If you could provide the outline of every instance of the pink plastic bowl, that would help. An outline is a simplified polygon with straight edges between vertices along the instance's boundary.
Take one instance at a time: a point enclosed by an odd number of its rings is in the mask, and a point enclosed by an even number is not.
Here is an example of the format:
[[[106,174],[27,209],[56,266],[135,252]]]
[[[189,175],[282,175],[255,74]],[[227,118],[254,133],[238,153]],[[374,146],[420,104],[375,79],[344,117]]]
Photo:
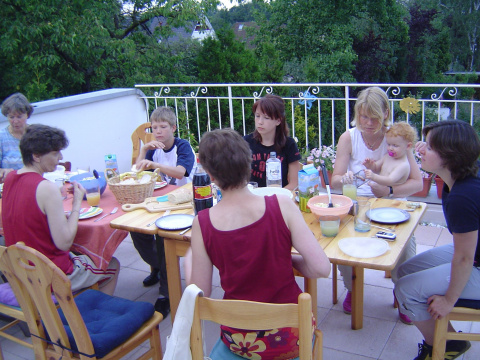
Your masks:
[[[328,215],[334,215],[339,216],[341,220],[347,215],[351,208],[353,204],[352,200],[347,196],[332,194],[332,202],[334,206],[333,208],[317,206],[314,204],[319,203],[323,203],[328,205],[328,197],[327,193],[322,195],[314,196],[308,200],[307,205],[310,209],[317,219],[321,216]],[[341,205],[336,207],[336,204]]]

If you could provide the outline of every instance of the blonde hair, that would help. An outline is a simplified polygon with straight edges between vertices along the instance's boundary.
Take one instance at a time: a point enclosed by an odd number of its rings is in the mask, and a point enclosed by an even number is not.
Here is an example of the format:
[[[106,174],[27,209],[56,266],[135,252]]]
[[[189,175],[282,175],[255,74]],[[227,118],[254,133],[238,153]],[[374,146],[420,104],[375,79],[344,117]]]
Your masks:
[[[355,104],[355,109],[354,118],[351,123],[352,126],[357,126],[361,132],[362,130],[359,120],[360,112],[373,119],[377,119],[379,123],[379,131],[384,126],[388,126],[392,123],[389,118],[389,102],[386,94],[380,87],[371,87],[361,91]]]
[[[150,121],[153,123],[154,122],[168,122],[171,127],[176,126],[176,116],[172,109],[169,107],[157,107],[152,113],[150,117]]]
[[[386,132],[385,135],[388,136],[394,137],[398,136],[413,144],[417,142],[418,138],[417,130],[407,123],[405,122],[396,122],[398,123],[394,123]]]

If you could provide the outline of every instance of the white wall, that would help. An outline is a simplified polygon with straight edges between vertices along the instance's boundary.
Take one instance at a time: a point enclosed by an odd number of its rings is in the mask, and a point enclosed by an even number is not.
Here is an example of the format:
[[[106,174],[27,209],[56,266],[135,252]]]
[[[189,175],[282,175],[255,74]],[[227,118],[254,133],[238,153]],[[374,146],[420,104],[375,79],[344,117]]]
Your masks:
[[[148,121],[148,111],[144,100],[139,97],[144,95],[139,89],[112,89],[34,103],[35,110],[28,122],[30,124],[39,123],[64,129],[69,140],[69,145],[63,152],[64,161],[72,161],[72,171],[89,166],[91,170],[105,171],[104,155],[111,153],[117,155],[120,172],[128,171],[131,167],[131,160],[132,148],[131,135],[137,126]],[[1,116],[0,121],[0,128],[7,126],[8,122],[5,117]]]

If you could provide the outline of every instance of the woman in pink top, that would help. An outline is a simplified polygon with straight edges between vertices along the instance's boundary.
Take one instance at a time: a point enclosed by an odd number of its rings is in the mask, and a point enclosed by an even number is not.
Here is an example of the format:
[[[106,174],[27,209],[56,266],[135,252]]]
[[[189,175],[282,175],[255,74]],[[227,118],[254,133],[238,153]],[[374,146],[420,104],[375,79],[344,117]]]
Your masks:
[[[230,129],[212,131],[202,136],[199,149],[199,160],[215,184],[221,188],[222,200],[212,208],[201,211],[194,220],[192,230],[192,268],[186,260],[187,282],[194,283],[204,291],[205,296],[209,296],[212,288],[212,271],[214,265],[219,269],[221,284],[225,292],[224,298],[277,303],[296,303],[300,290],[294,279],[292,266],[310,278],[327,277],[330,272],[330,262],[305,222],[298,208],[289,197],[283,195],[264,197],[255,195],[246,187],[250,177],[251,152],[248,145],[237,132]],[[253,331],[234,329],[222,326],[221,337],[224,344],[235,354],[250,359],[254,352],[257,359],[290,359],[298,356],[298,329],[273,329],[262,331]],[[299,255],[291,255],[291,246],[298,250]],[[230,154],[226,160],[224,153]]]

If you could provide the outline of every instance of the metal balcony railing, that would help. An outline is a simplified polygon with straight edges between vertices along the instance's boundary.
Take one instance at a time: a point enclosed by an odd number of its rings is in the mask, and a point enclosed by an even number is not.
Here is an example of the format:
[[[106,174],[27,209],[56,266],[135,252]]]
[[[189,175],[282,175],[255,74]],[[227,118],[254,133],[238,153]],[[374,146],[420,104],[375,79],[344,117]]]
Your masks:
[[[255,101],[266,94],[275,94],[282,97],[286,104],[286,115],[290,130],[290,135],[297,139],[299,148],[303,151],[323,145],[335,145],[340,135],[349,128],[357,95],[360,90],[372,86],[378,86],[385,90],[390,100],[392,121],[406,121],[417,128],[419,135],[426,124],[447,119],[460,119],[468,122],[480,132],[480,85],[464,84],[322,84],[308,83],[302,84],[284,83],[280,84],[144,84],[135,86],[142,90],[150,110],[159,106],[169,106],[175,109],[178,120],[178,136],[189,139],[195,147],[204,132],[218,128],[231,127],[243,134],[254,131],[254,121],[251,108]],[[414,99],[411,113],[405,111],[399,103],[405,98]]]

